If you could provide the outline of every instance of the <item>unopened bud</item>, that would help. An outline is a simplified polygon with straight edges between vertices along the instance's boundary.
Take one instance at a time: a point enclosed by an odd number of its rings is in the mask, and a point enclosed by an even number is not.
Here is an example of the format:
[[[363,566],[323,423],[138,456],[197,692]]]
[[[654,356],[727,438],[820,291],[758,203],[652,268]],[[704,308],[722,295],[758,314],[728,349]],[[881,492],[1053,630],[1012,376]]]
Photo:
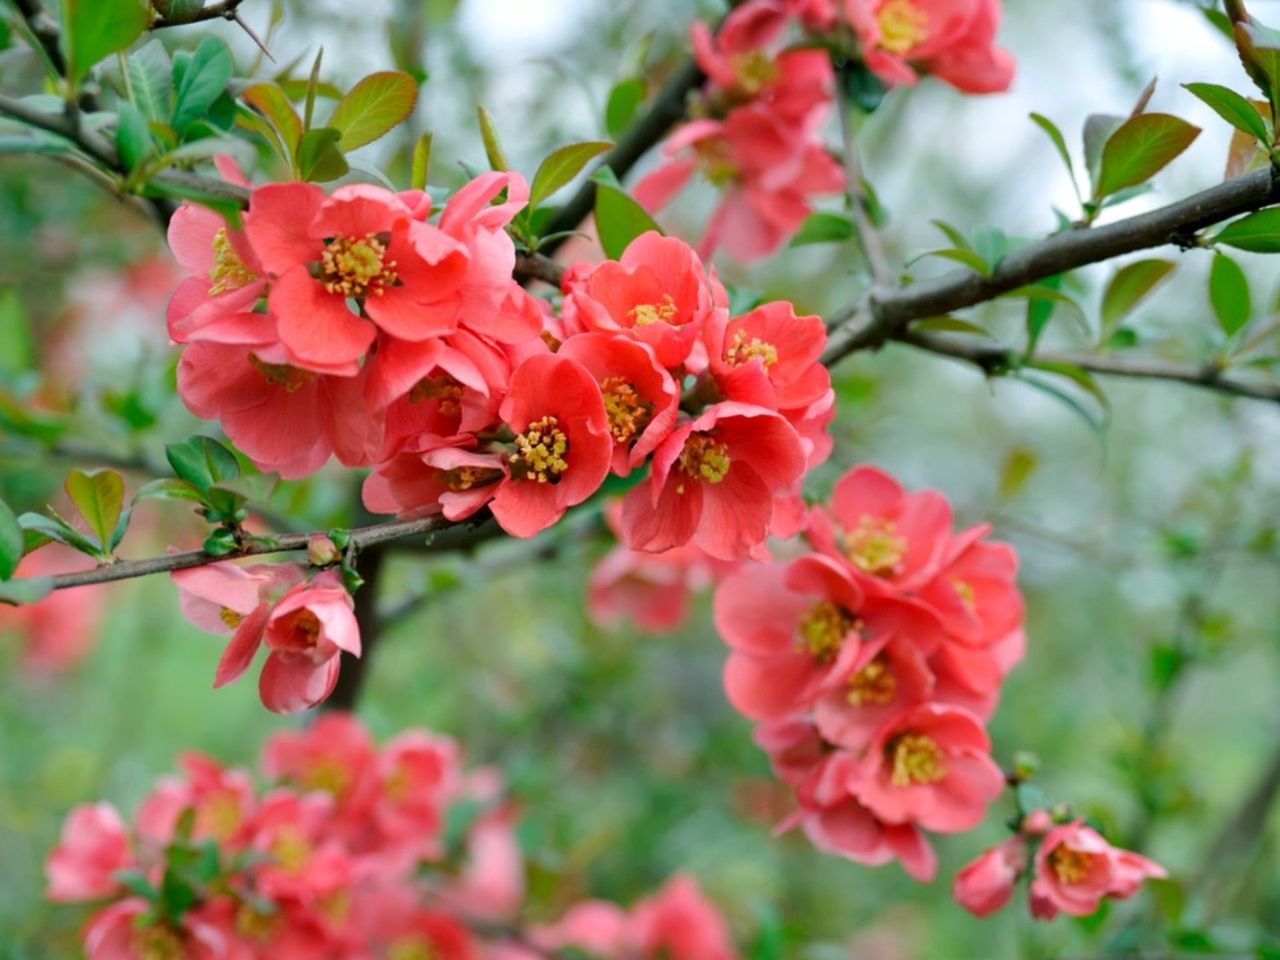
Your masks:
[[[331,565],[340,559],[340,551],[329,537],[321,535],[316,535],[309,538],[307,546],[307,555],[309,564],[318,567],[323,567]]]

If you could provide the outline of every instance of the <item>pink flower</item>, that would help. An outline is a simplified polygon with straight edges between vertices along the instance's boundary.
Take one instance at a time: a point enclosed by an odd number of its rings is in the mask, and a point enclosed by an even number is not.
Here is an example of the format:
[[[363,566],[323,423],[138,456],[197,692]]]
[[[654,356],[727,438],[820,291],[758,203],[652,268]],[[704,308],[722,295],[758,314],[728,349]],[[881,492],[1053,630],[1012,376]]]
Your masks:
[[[947,626],[949,633],[967,646],[988,647],[1003,640],[1022,626],[1025,604],[1017,585],[1018,557],[1008,544],[986,542],[979,539],[988,529],[982,526],[956,537],[950,551],[953,559],[946,560],[933,579],[918,591],[921,601],[931,606]]]
[[[269,297],[269,309],[277,321],[280,341],[305,365],[318,365],[322,371],[358,359],[370,348],[378,329],[400,339],[415,341],[450,332],[458,326],[459,287],[468,269],[467,250],[440,229],[414,219],[413,212],[400,197],[381,188],[363,184],[341,187],[327,198],[319,187],[304,182],[264,185],[253,192],[244,228],[266,272],[274,278]],[[369,320],[350,311],[348,300],[358,301]]]
[[[914,822],[924,829],[945,833],[961,832],[979,825],[989,804],[1000,796],[1006,783],[1002,772],[990,757],[990,743],[987,733],[973,716],[957,708],[922,704],[882,727],[860,762],[853,788],[860,801],[880,819],[888,823]]]
[[[815,721],[826,740],[849,749],[860,750],[870,742],[879,728],[905,710],[934,699],[934,678],[920,645],[909,636],[896,632],[862,644],[856,659],[850,664],[843,680],[829,687],[816,702]]]
[[[444,818],[444,807],[458,788],[459,764],[458,748],[454,740],[411,729],[386,744],[378,759],[381,788],[373,816],[382,837],[387,843],[406,845],[420,856],[435,853]]]
[[[499,484],[509,477],[508,463],[500,454],[483,452],[458,446],[440,445],[451,441],[471,443],[474,438],[424,435],[379,467],[365,479],[362,496],[365,507],[374,513],[396,514],[403,517],[442,514],[451,521],[462,521],[484,507],[499,490]]]
[[[1163,878],[1168,875],[1161,866],[1137,854],[1112,847],[1095,831],[1078,820],[1054,828],[1044,837],[1036,854],[1031,889],[1031,912],[1039,919],[1051,919],[1061,912],[1073,916],[1087,916],[1095,912],[1105,897],[1123,899],[1134,895],[1146,878]]]
[[[827,341],[825,322],[818,316],[797,317],[793,306],[786,302],[771,302],[733,319],[708,325],[705,336],[711,371],[720,390],[726,399],[753,404],[775,410],[805,410],[826,396],[831,388],[829,372],[819,361]]]
[[[559,920],[552,924],[535,927],[530,931],[532,940],[543,950],[558,950],[575,947],[610,960],[621,957],[621,953],[626,949],[629,929],[629,919],[625,911],[615,904],[597,900],[585,900],[571,906]]]
[[[883,647],[868,661],[863,653],[865,644],[901,640],[929,654],[939,642],[940,628],[924,609],[907,602],[878,598],[870,603],[847,572],[828,558],[810,554],[787,565],[749,564],[723,582],[714,596],[717,631],[732,650],[723,674],[728,699],[745,714],[756,719],[776,719],[811,708],[820,695],[838,688],[845,694],[878,698],[889,686],[881,674],[873,678],[866,672]]]
[[[1028,853],[1026,840],[1020,836],[1015,836],[988,850],[960,871],[953,884],[953,898],[966,910],[978,917],[985,917],[1003,908],[1012,898],[1016,881],[1028,865]]]
[[[379,935],[387,942],[387,957],[426,957],[432,960],[479,960],[482,955],[475,946],[471,932],[456,919],[443,913],[421,909],[393,930],[380,930]]]
[[[888,85],[914,85],[919,74],[932,74],[966,93],[994,93],[1009,89],[1016,65],[1008,52],[994,46],[1001,13],[999,0],[845,0],[846,14],[862,46],[863,57],[869,69]]]
[[[583,366],[568,358],[545,353],[525,360],[513,373],[508,394],[500,409],[501,419],[516,436],[508,462],[509,476],[495,493],[490,509],[503,529],[516,537],[530,537],[556,523],[568,508],[582,502],[598,490],[609,471],[614,444],[599,384]]]
[[[251,779],[244,771],[226,769],[208,757],[195,753],[186,753],[180,760],[186,776],[162,778],[140,805],[135,821],[139,837],[157,852],[173,841],[179,822],[186,814],[195,814],[190,834],[195,840],[212,839],[228,851],[239,849],[246,841],[256,807],[255,793]]]
[[[172,578],[191,598],[187,603],[196,605],[197,612],[190,618],[200,626],[212,627],[214,623],[206,611],[216,606],[223,625],[236,630],[219,663],[215,688],[238,679],[248,668],[262,642],[271,650],[260,676],[260,695],[265,706],[274,712],[289,713],[312,707],[326,698],[336,684],[341,651],[360,656],[359,628],[354,616],[352,599],[333,570],[320,573],[309,583],[297,583],[298,570],[285,565],[268,569],[271,573],[243,571],[231,564],[222,563],[175,573]],[[294,581],[281,595],[279,589]]]
[[[483,814],[473,823],[467,835],[465,864],[456,882],[447,892],[447,897],[470,916],[483,919],[500,920],[512,917],[518,913],[525,896],[525,861],[515,832],[518,820],[518,809],[512,805],[504,805]]]
[[[630,940],[641,957],[651,960],[735,960],[738,956],[723,918],[712,904],[705,898],[691,877],[677,874],[658,893],[635,906],[632,910]]]
[[[118,813],[108,803],[79,806],[71,811],[63,825],[60,842],[50,855],[45,865],[47,898],[58,903],[102,899],[119,894],[123,889],[116,878],[118,872],[131,868],[135,864],[125,826]]]
[[[628,493],[624,501],[623,528],[625,542],[633,549],[660,552],[692,542],[713,557],[726,560],[741,559],[763,543],[772,521],[774,497],[797,481],[805,469],[805,453],[797,433],[785,419],[766,409],[727,401],[707,408],[695,419],[677,428],[654,452],[651,476]]]
[[[951,540],[951,510],[945,499],[933,490],[906,493],[894,478],[874,467],[860,466],[845,474],[835,485],[828,510],[820,508],[812,512],[808,536],[819,550],[846,564],[860,583],[869,588],[905,592],[920,588],[937,574],[946,559]]]
[[[688,358],[704,324],[724,302],[723,291],[708,276],[698,256],[682,241],[649,232],[631,242],[619,261],[607,261],[591,269],[568,273],[565,282],[564,320],[569,331],[596,331],[629,336],[651,347],[659,365],[669,369],[679,368]]]
[[[327,792],[332,796],[342,816],[354,820],[366,817],[379,789],[378,760],[372,740],[362,724],[353,715],[342,712],[324,712],[307,728],[297,731],[282,731],[272,734],[263,746],[262,771],[271,778],[295,784],[306,790]]]
[[[138,898],[131,898],[119,902],[98,913],[90,922],[84,936],[85,955],[90,960],[147,960],[154,957],[171,957],[183,960],[219,960],[226,956],[227,942],[215,927],[201,921],[192,914],[188,914],[181,927],[174,928],[157,921],[151,916],[150,904]]]

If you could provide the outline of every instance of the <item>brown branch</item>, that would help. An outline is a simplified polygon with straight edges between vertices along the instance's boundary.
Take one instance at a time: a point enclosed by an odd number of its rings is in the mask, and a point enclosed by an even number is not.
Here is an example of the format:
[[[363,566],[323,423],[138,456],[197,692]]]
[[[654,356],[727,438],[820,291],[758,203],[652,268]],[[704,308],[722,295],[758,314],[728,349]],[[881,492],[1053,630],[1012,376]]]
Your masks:
[[[1150,358],[1126,357],[1102,354],[1038,351],[1030,363],[1071,365],[1092,373],[1130,378],[1176,382],[1252,399],[1280,402],[1280,384],[1253,383],[1224,375],[1221,367],[1215,364],[1199,365],[1171,362]],[[908,330],[893,336],[894,340],[934,354],[950,357],[972,364],[991,375],[1015,369],[1022,363],[1022,352],[1003,346],[941,335],[917,333]]]
[[[935,317],[991,300],[1000,295],[1070,270],[1149,248],[1171,244],[1191,246],[1195,232],[1222,221],[1280,201],[1280,179],[1273,168],[1236,178],[1164,207],[1101,227],[1072,229],[1009,253],[989,276],[963,269],[886,293],[873,291],[862,303],[840,312],[830,321],[834,336],[823,359],[829,365],[856,351],[878,348],[901,334],[912,320]]]
[[[50,64],[59,76],[64,76],[67,71],[67,65],[60,46],[60,33],[58,23],[42,7],[37,0],[14,0],[14,4]]]
[[[150,29],[154,30],[193,24],[216,19],[237,20],[237,9],[244,0],[220,0],[220,2],[210,3],[187,14],[178,16],[164,13],[162,8],[170,6],[165,3],[152,3],[159,12]]]
[[[353,658],[344,663],[333,692],[319,707],[324,711],[337,710],[349,711],[354,708],[368,674],[373,653],[380,640],[385,621],[377,615],[377,604],[382,571],[386,561],[386,554],[383,549],[370,550],[359,562],[359,571],[364,583],[354,596],[354,612],[360,630],[361,658]]]

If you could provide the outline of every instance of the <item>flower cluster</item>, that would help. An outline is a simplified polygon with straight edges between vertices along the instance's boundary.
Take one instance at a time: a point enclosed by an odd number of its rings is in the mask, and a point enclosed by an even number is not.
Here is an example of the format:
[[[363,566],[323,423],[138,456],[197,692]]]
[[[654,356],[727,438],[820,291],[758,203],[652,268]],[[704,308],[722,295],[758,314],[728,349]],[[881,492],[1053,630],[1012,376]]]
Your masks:
[[[626,912],[608,903],[588,900],[571,908],[559,922],[521,932],[514,922],[524,900],[524,862],[515,834],[516,809],[503,795],[501,780],[492,770],[463,771],[455,742],[421,730],[406,731],[379,749],[354,717],[328,713],[305,732],[277,733],[266,742],[261,765],[270,785],[261,791],[247,771],[224,768],[208,757],[191,753],[182,758],[182,775],[162,778],[144,799],[130,825],[105,802],[78,807],[67,817],[59,844],[46,861],[47,898],[60,903],[93,902],[99,906],[83,932],[87,960],[406,960],[530,960],[570,944],[604,960],[737,960],[723,920],[690,879],[677,875],[660,893]]]
[[[786,563],[748,564],[722,582],[715,595],[716,628],[732,650],[724,670],[725,691],[736,708],[757,722],[756,742],[768,752],[776,774],[794,789],[799,808],[781,827],[800,826],[818,848],[869,865],[896,859],[918,880],[932,879],[937,862],[923,831],[949,833],[974,829],[1006,785],[1004,775],[992,759],[984,723],[995,710],[1002,681],[1023,654],[1023,602],[1015,582],[1017,562],[1011,547],[986,540],[985,525],[955,533],[947,500],[934,491],[907,493],[889,475],[861,466],[838,481],[829,506],[815,507],[805,532],[812,551]]]
[[[361,642],[352,599],[336,570],[325,570],[308,579],[307,568],[296,564],[238,566],[226,561],[172,573],[185,617],[196,626],[213,633],[232,634],[217,668],[215,688],[238,679],[250,666],[261,645],[269,650],[260,674],[259,687],[262,704],[276,713],[292,713],[308,709],[328,698],[338,681],[341,652],[361,656]]]
[[[914,84],[922,74],[933,75],[968,94],[1005,91],[1013,80],[1013,57],[993,45],[1001,14],[999,0],[752,0],[734,9],[715,36],[704,24],[695,25],[691,34],[696,61],[708,78],[695,118],[680,127],[663,147],[667,159],[637,186],[636,196],[650,211],[665,207],[697,172],[724,194],[706,229],[699,252],[706,258],[721,245],[736,259],[747,263],[769,256],[796,232],[812,212],[811,197],[839,192],[846,183],[840,166],[822,145],[820,131],[830,111],[837,80],[828,48],[852,65],[858,63],[887,86]],[[783,45],[790,25],[797,24],[809,35],[790,47]]]
[[[516,174],[486,174],[459,190],[432,225],[430,197],[361,185],[340,188],[328,197],[311,184],[273,184],[253,191],[243,231],[231,230],[209,212],[185,207],[175,218],[170,240],[181,261],[197,274],[180,287],[170,307],[170,334],[187,345],[179,367],[179,391],[194,413],[219,420],[232,440],[261,467],[297,477],[316,469],[332,454],[349,465],[374,465],[363,498],[373,512],[463,520],[485,507],[513,536],[532,537],[596,492],[611,472],[623,477],[651,462],[651,475],[628,496],[622,527],[630,547],[659,552],[692,542],[722,560],[744,557],[791,518],[805,471],[827,456],[834,395],[820,357],[827,338],[823,322],[776,301],[731,318],[724,289],[685,243],[650,232],[633,241],[620,259],[567,271],[559,316],[514,281],[515,249],[503,227],[524,204],[528,189]]]
[[[1050,920],[1060,913],[1078,917],[1092,915],[1105,899],[1125,899],[1135,894],[1147,878],[1163,878],[1168,875],[1160,865],[1136,853],[1112,847],[1096,830],[1077,819],[1053,816],[1046,810],[1036,810],[1021,819],[1019,833],[983,854],[957,874],[952,893],[959,904],[979,918],[990,915],[1011,902],[1016,882],[1024,875],[1031,874],[1029,907],[1034,918]]]

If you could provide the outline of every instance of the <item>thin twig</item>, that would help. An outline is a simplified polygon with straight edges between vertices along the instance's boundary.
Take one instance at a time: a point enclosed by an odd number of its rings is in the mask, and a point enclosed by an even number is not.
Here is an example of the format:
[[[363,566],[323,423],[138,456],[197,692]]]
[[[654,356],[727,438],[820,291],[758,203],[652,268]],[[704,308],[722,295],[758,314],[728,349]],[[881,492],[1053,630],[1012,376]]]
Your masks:
[[[852,124],[852,106],[849,99],[843,69],[836,77],[836,98],[841,130],[843,162],[846,181],[845,189],[849,208],[861,246],[872,275],[873,288],[889,288],[893,281],[892,270],[879,233],[872,221],[868,209],[868,199],[864,183],[863,169]]]
[[[179,16],[159,14],[150,26],[152,30],[188,25],[216,19],[225,19],[231,21],[237,20],[237,9],[244,0],[220,0],[220,2],[209,3],[188,13]]]
[[[14,0],[14,4],[53,70],[60,76],[66,76],[67,65],[60,46],[60,33],[58,23],[42,7],[36,0]]]

